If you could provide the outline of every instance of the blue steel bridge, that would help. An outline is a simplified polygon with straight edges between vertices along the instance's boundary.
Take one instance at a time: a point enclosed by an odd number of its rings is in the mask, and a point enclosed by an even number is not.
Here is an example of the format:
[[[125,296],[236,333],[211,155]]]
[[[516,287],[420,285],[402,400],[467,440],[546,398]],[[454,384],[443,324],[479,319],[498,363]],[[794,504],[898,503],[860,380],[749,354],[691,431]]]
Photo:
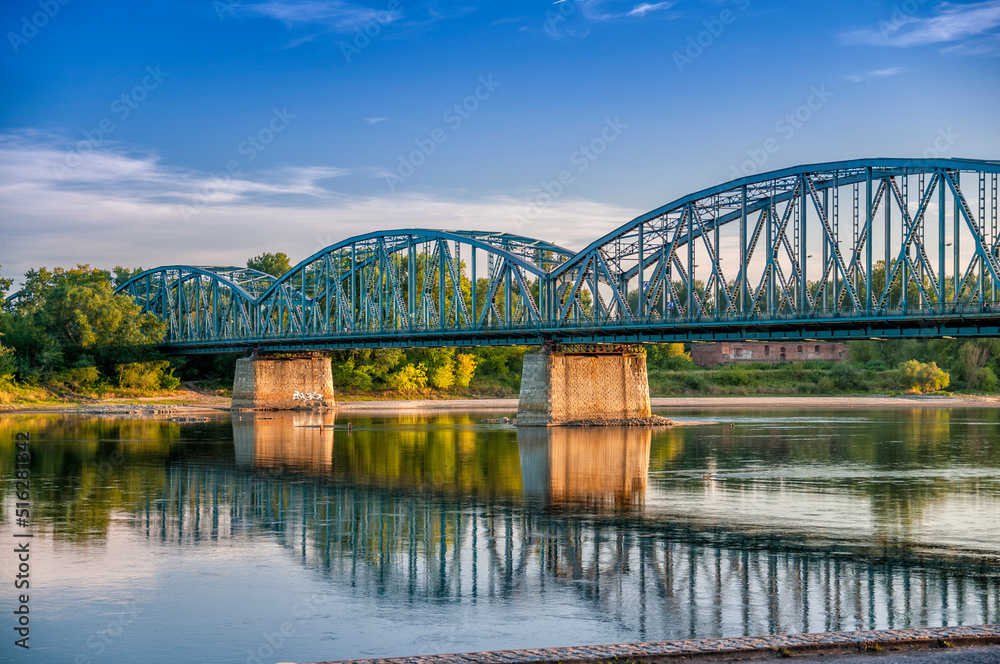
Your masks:
[[[998,230],[998,161],[959,159],[865,159],[801,166],[743,178],[685,196],[626,223],[577,252],[546,241],[504,233],[415,229],[378,231],[343,240],[308,257],[280,278],[245,268],[174,265],[143,271],[119,288],[170,325],[164,348],[179,352],[285,351],[400,346],[459,346],[563,343],[628,343],[709,340],[767,340],[1000,336],[1000,234]]]

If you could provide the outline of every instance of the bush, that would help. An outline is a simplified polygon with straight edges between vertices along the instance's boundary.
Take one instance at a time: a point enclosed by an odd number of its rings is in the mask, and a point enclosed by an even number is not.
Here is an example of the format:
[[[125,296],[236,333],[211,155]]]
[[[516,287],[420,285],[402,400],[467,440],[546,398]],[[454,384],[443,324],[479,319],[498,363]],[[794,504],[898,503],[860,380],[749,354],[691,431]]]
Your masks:
[[[1000,380],[992,369],[988,367],[983,367],[978,371],[976,384],[979,389],[988,392],[996,392],[1000,387]]]
[[[422,364],[417,365],[407,364],[388,377],[388,386],[392,389],[403,394],[409,394],[414,393],[426,388],[428,380],[427,376],[426,367]]]
[[[474,376],[477,363],[475,355],[469,354],[460,354],[455,357],[455,386],[466,388],[469,387],[471,380]]]
[[[648,367],[676,371],[690,370],[696,368],[689,353],[685,352],[683,343],[671,343],[669,344],[652,344],[645,346]]]
[[[948,386],[950,379],[949,374],[939,368],[935,362],[923,363],[916,360],[910,360],[901,364],[899,368],[901,389],[914,393],[923,393],[934,392]]]
[[[59,380],[74,390],[86,390],[95,388],[101,382],[101,376],[99,370],[93,366],[87,366],[83,367],[76,367],[62,372],[58,375]]]
[[[863,372],[857,365],[850,363],[840,363],[834,365],[830,371],[830,378],[835,389],[842,391],[862,391],[867,388]]]
[[[704,392],[708,390],[708,383],[704,376],[700,373],[692,373],[684,376],[683,381],[684,386],[689,389],[698,392]]]
[[[0,345],[0,380],[4,380],[12,378],[16,372],[17,368],[17,363],[14,350]]]
[[[119,387],[144,391],[171,390],[176,389],[180,384],[180,380],[173,375],[173,371],[168,361],[158,361],[154,362],[137,362],[117,365]]]
[[[828,377],[822,377],[817,381],[812,390],[814,393],[821,394],[828,394],[838,389],[835,379]]]
[[[738,386],[747,386],[751,384],[751,378],[749,373],[741,367],[737,366],[728,366],[716,371],[715,382],[721,385]]]

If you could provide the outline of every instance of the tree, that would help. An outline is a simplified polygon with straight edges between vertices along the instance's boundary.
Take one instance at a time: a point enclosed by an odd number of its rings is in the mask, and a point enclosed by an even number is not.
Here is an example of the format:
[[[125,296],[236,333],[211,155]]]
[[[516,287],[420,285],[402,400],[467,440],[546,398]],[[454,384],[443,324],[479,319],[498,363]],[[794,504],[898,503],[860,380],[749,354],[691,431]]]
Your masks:
[[[174,381],[169,369],[152,348],[163,339],[167,325],[151,314],[145,314],[128,296],[114,293],[110,272],[79,264],[75,269],[29,270],[26,274],[24,297],[20,298],[16,311],[0,315],[0,332],[5,334],[5,341],[14,351],[19,373],[22,378],[31,376],[53,378],[63,371],[88,376],[87,382],[96,383],[99,375],[108,380],[118,379],[119,383],[134,382],[136,373],[146,372],[155,377],[144,381],[168,388]],[[124,365],[135,365],[127,373],[120,368]],[[132,378],[123,381],[124,372]]]
[[[0,277],[0,298],[5,297],[7,292],[13,284],[13,279]]]
[[[916,393],[926,393],[936,391],[948,386],[950,379],[949,374],[940,369],[935,362],[923,363],[916,360],[910,360],[900,365],[900,377],[902,389]]]
[[[120,266],[116,266],[113,270],[113,288],[117,289],[126,283],[130,279],[143,271],[143,268],[139,267],[135,268],[127,268]]]
[[[455,358],[455,385],[459,387],[469,387],[471,380],[474,375],[476,367],[476,357],[471,354],[458,353]]]
[[[288,256],[283,252],[276,253],[262,253],[261,255],[248,259],[247,266],[250,269],[254,269],[279,278],[291,269],[291,265]]]

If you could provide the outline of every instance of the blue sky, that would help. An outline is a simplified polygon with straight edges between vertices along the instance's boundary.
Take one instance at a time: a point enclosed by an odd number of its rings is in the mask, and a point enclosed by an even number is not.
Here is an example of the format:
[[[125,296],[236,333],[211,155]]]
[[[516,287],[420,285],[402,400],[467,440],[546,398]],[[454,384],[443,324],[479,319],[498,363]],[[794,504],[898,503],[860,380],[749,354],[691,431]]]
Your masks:
[[[742,175],[806,163],[871,156],[1000,158],[1000,1],[858,0],[830,3],[749,0],[474,2],[267,0],[220,0],[88,3],[81,0],[8,0],[0,11],[0,78],[0,262],[7,277],[40,265],[239,264],[262,251],[286,251],[294,263],[330,243],[380,227],[474,228],[518,232],[577,248],[635,216],[683,195]],[[553,184],[568,170],[568,184]]]

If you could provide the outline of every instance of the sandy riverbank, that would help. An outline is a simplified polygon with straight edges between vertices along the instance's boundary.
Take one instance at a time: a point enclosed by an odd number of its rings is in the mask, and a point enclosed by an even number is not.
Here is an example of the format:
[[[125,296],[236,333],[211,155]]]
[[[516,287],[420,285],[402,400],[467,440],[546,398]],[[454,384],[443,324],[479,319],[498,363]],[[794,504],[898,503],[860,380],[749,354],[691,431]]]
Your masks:
[[[1000,408],[1000,398],[980,396],[911,396],[741,396],[707,397],[655,397],[650,400],[653,409],[680,410],[738,410],[799,409],[805,411],[819,409],[888,408]],[[226,397],[185,389],[172,394],[138,399],[102,399],[79,403],[15,404],[0,406],[0,412],[35,413],[85,413],[114,415],[113,410],[126,410],[130,407],[145,410],[152,406],[168,406],[173,415],[194,415],[219,414],[229,410],[230,400]],[[513,398],[467,399],[424,399],[351,401],[349,396],[337,401],[337,410],[348,412],[435,410],[494,410],[517,411],[518,400]]]

